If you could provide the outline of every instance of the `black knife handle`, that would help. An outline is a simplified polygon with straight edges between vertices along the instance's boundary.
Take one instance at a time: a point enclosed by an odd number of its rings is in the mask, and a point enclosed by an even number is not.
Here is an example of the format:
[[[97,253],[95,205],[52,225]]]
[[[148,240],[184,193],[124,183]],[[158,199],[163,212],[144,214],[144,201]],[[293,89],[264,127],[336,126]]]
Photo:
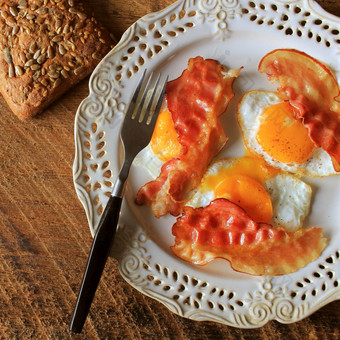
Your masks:
[[[120,211],[122,201],[122,197],[111,196],[104,210],[94,238],[80,289],[70,325],[70,330],[77,333],[80,333],[84,324],[97,288],[110,251],[111,245],[113,241],[117,227]]]

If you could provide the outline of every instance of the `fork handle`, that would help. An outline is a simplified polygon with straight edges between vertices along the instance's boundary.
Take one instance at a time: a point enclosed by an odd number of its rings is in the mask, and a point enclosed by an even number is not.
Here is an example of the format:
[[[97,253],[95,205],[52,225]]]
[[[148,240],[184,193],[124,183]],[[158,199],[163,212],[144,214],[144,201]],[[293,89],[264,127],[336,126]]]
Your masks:
[[[70,325],[70,330],[77,333],[80,333],[84,324],[103,271],[109,254],[111,245],[113,241],[117,227],[122,200],[122,197],[115,196],[111,196],[105,208],[97,229],[92,245],[79,293]]]

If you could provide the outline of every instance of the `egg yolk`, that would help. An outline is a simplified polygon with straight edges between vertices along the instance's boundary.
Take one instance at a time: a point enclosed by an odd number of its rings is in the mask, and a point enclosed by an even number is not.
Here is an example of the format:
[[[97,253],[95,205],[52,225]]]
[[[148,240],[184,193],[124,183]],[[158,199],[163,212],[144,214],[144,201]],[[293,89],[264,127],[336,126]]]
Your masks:
[[[165,162],[179,155],[180,150],[181,146],[178,140],[178,136],[169,110],[165,107],[159,114],[150,144],[152,150],[159,158],[161,160]]]
[[[236,175],[241,175],[249,177],[259,182],[259,183],[263,183],[267,179],[281,172],[280,170],[273,167],[269,165],[261,158],[251,155],[247,155],[237,159],[230,160],[232,165],[225,167],[221,167],[217,174],[207,176],[204,181],[206,190],[211,190],[219,183],[215,181],[218,181],[222,178],[228,177]]]
[[[267,154],[279,161],[285,163],[293,163],[302,164],[310,157],[315,147],[309,135],[308,130],[302,123],[294,118],[293,115],[290,104],[288,102],[284,102],[267,107],[260,116],[260,126],[256,138],[259,143]]]
[[[262,222],[269,223],[271,220],[273,212],[270,196],[260,183],[250,177],[244,176],[239,176],[235,176],[227,177],[222,181],[218,185],[215,189],[215,198],[226,198],[243,208],[251,218],[257,222]]]
[[[221,167],[216,173],[206,176],[202,183],[202,188],[203,192],[210,191],[214,191],[215,198],[226,198],[243,208],[251,218],[258,222],[270,223],[273,213],[271,200],[269,195],[262,185],[265,180],[279,173],[280,171],[266,164],[264,160],[253,156],[246,156],[232,161],[231,165],[226,167]]]

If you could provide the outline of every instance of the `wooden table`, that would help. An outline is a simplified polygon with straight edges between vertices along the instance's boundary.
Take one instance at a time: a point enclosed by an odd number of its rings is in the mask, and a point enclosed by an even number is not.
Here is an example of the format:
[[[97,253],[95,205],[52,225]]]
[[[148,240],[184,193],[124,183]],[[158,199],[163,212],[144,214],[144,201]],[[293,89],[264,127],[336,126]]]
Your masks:
[[[74,155],[73,125],[76,109],[88,92],[88,78],[71,90],[42,114],[29,122],[21,122],[11,113],[4,100],[0,98],[1,125],[0,152],[0,307],[0,339],[227,339],[231,338],[242,339],[258,338],[263,339],[337,339],[340,335],[340,301],[331,303],[309,317],[294,324],[285,325],[274,321],[257,330],[243,330],[209,322],[195,322],[173,314],[161,304],[141,294],[125,282],[119,274],[116,261],[109,259],[105,272],[94,300],[90,314],[81,335],[71,334],[68,330],[70,320],[84,267],[92,240],[83,208],[76,196],[72,178],[72,167]],[[126,29],[141,16],[161,9],[171,4],[174,0],[143,0],[87,0],[100,20],[119,38]],[[339,0],[319,0],[320,5],[333,14],[340,15]]]

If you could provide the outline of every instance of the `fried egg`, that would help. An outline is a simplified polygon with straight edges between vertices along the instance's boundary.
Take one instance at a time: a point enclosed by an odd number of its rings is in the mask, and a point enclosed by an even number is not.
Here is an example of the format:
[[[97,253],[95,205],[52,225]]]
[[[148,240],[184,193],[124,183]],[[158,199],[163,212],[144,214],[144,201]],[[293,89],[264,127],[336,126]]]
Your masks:
[[[225,198],[242,207],[251,218],[257,222],[269,223],[276,227],[280,226],[289,231],[294,231],[302,227],[303,221],[309,212],[312,194],[312,190],[310,186],[298,178],[291,174],[284,174],[279,170],[267,165],[262,159],[252,156],[245,156],[245,157],[234,159],[224,159],[216,161],[210,165],[200,185],[193,196],[187,204],[195,208],[207,206],[212,201],[217,198]]]
[[[160,173],[161,168],[164,163],[175,157],[179,154],[181,146],[177,139],[178,137],[171,115],[165,103],[159,114],[151,140],[147,147],[142,150],[137,156],[134,161],[134,165],[145,169],[153,179],[157,178]]]
[[[247,149],[251,152],[261,157],[269,164],[282,170],[303,175],[307,175],[312,177],[325,176],[336,174],[331,158],[325,151],[320,148],[315,148],[314,144],[310,138],[306,127],[299,121],[293,117],[293,113],[288,102],[284,102],[276,93],[265,91],[250,91],[243,95],[238,106],[237,118],[242,131],[244,143]]]

